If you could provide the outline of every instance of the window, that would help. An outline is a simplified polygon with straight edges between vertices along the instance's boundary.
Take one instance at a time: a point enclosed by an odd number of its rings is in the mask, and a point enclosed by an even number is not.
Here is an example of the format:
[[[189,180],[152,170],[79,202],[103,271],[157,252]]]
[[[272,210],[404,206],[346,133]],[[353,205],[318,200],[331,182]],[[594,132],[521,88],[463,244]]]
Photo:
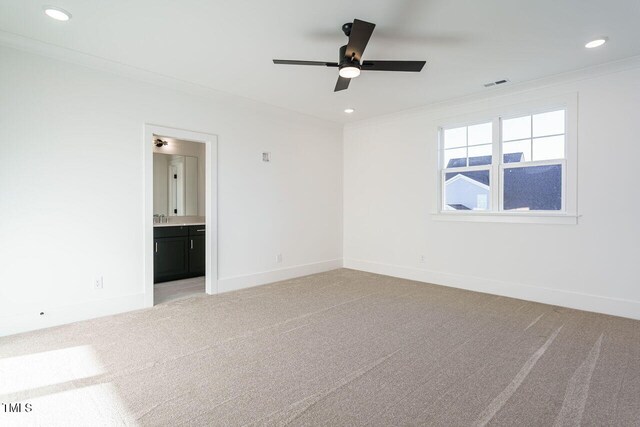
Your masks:
[[[546,109],[511,115],[496,115],[481,121],[440,128],[440,170],[441,184],[439,213],[452,214],[457,217],[498,216],[506,217],[513,216],[525,217],[544,216],[575,216],[575,203],[567,204],[567,172],[568,162],[576,160],[567,158],[568,149],[567,126],[567,107]]]
[[[492,121],[469,126],[453,128],[444,130],[443,151],[443,161],[445,166],[443,170],[444,196],[444,210],[468,210],[485,211],[490,209],[492,149],[493,141],[492,132]]]
[[[500,168],[502,202],[500,208],[505,211],[563,211],[562,191],[563,185],[563,172],[565,161],[565,109],[501,120],[501,143],[503,158]]]

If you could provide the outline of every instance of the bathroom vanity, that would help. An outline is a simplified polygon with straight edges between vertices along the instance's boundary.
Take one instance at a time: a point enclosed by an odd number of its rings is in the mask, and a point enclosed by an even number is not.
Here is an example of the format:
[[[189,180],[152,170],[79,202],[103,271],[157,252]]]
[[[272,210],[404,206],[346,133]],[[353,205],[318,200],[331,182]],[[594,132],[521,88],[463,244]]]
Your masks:
[[[154,228],[154,283],[157,283],[200,276],[205,276],[205,224],[176,225],[166,224],[156,224]]]

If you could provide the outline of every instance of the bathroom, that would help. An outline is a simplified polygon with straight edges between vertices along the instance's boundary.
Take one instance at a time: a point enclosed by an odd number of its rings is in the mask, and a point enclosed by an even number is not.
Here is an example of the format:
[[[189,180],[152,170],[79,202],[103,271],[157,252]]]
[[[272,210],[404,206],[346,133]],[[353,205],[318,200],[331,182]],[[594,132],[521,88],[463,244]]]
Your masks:
[[[153,160],[153,179],[154,275],[154,304],[160,304],[205,293],[205,236],[206,232],[205,201],[205,179],[206,173],[205,144],[201,143],[154,135]]]

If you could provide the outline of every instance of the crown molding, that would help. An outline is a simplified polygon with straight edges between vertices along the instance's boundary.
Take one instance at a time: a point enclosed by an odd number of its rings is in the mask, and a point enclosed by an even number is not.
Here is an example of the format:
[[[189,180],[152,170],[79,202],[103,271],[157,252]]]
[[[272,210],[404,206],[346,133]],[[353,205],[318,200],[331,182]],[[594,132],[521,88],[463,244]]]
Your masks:
[[[262,101],[246,97],[166,75],[97,56],[34,39],[13,33],[0,30],[0,45],[9,48],[65,62],[71,63],[100,71],[107,72],[160,87],[186,93],[190,95],[229,102],[242,103],[254,106],[258,104],[280,113],[295,114],[310,120],[335,127],[341,128],[343,124],[338,122],[282,107]]]
[[[469,104],[531,91],[546,87],[550,87],[566,83],[589,79],[609,74],[640,68],[640,55],[626,58],[580,69],[561,73],[537,79],[514,83],[504,86],[493,87],[484,91],[440,101],[391,113],[383,114],[352,122],[343,123],[292,110],[262,101],[227,92],[115,61],[12,33],[0,30],[0,45],[30,53],[103,71],[196,96],[217,99],[225,98],[232,101],[263,105],[271,109],[303,116],[316,121],[342,127],[356,127],[374,122],[415,114],[421,114],[434,110],[465,104]]]
[[[428,113],[448,108],[453,108],[463,105],[470,105],[484,103],[488,101],[496,101],[516,95],[528,95],[535,91],[543,89],[586,80],[626,71],[640,68],[640,55],[618,60],[544,77],[537,79],[514,83],[504,86],[495,87],[468,95],[448,99],[391,113],[376,116],[345,124],[345,128],[350,128],[354,129],[383,121],[392,121],[404,117]]]

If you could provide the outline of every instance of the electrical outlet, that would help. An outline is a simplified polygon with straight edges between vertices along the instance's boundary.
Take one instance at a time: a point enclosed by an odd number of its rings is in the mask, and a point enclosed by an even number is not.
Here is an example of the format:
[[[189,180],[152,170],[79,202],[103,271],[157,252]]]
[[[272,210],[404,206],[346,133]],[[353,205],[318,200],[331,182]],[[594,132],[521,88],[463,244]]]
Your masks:
[[[101,276],[94,278],[93,283],[94,290],[95,289],[103,289],[103,277]]]
[[[424,264],[426,261],[426,257],[425,255],[421,255],[420,259],[420,263]]]
[[[281,263],[282,261],[282,254],[277,254],[276,257],[276,261],[277,263]]]

